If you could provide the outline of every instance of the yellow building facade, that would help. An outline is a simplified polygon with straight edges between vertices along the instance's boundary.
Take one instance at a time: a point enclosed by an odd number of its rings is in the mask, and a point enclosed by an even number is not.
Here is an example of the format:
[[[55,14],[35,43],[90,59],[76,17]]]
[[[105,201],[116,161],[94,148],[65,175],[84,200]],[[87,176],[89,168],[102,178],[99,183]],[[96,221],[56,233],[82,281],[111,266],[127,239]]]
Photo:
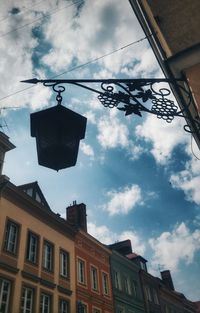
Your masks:
[[[8,178],[0,172],[0,313],[63,313],[76,312],[75,277],[75,266],[74,262],[75,256],[74,241],[75,233],[69,223],[51,210],[43,195],[37,182],[21,186],[17,186],[11,183]],[[7,136],[0,132],[0,148],[3,162],[5,153],[15,147],[9,141]]]
[[[0,312],[5,313],[31,312],[52,313],[60,312],[58,313],[75,312],[75,278],[74,255],[74,243],[73,239],[74,233],[66,221],[62,219],[42,204],[11,183],[6,181],[5,177],[1,175],[0,219],[0,292]],[[39,200],[39,194],[36,194]]]

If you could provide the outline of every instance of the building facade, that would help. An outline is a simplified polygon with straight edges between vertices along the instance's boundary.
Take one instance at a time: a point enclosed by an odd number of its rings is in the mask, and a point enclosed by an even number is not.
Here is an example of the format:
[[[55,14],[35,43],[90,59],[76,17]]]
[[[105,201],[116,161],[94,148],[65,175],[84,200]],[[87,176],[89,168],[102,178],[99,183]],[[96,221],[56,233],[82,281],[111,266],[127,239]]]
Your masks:
[[[75,291],[74,241],[75,233],[73,229],[67,222],[51,211],[37,183],[36,182],[18,187],[11,183],[6,175],[1,175],[0,178],[0,313],[61,313],[76,312]]]
[[[76,204],[75,201],[73,205],[67,208],[67,219],[71,225],[77,229],[75,240],[75,255],[76,275],[75,273],[76,281],[76,293],[77,311],[83,313],[110,313],[115,312],[113,308],[113,301],[111,280],[110,271],[110,262],[109,262],[111,253],[108,248],[93,237],[87,233],[86,208],[84,204]]]
[[[166,1],[154,0],[129,0],[132,7],[144,31],[148,38],[149,42],[165,76],[170,79],[183,78],[188,83],[175,84],[171,87],[181,109],[184,109],[184,116],[189,126],[193,136],[196,141],[200,149],[200,95],[199,91],[200,87],[200,37],[199,33],[200,25],[199,13],[200,9],[200,4],[199,0],[175,0],[177,1],[170,0]],[[190,90],[192,98],[188,97],[188,93],[183,90]]]
[[[140,280],[139,274],[140,268],[137,264],[133,263],[129,257],[132,252],[131,243],[129,239],[124,241],[115,243],[109,246],[112,252],[110,260],[111,266],[112,284],[114,304],[114,312],[119,313],[143,313],[145,312],[143,295]]]

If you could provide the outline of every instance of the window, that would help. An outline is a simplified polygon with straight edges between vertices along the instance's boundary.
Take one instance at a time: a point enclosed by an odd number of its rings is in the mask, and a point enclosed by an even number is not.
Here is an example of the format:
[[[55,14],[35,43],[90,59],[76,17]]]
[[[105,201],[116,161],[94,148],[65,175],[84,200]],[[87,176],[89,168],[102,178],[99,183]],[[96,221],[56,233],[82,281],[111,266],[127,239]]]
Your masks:
[[[69,313],[69,302],[65,300],[61,299],[59,303],[59,313]]]
[[[101,313],[101,310],[96,308],[93,308],[92,313]]]
[[[82,304],[82,312],[80,313],[87,313],[88,312],[87,307],[85,304]]]
[[[51,296],[47,294],[43,293],[41,294],[40,303],[40,313],[50,313],[51,311]]]
[[[118,307],[117,309],[117,313],[125,313],[125,309],[122,307]]]
[[[85,262],[82,260],[78,259],[78,282],[84,284],[85,284]]]
[[[46,241],[44,243],[43,260],[43,267],[47,270],[49,271],[53,271],[53,245],[50,243]]]
[[[102,273],[102,278],[103,292],[104,295],[108,295],[109,293],[108,277],[109,276],[105,273]]]
[[[125,277],[124,282],[125,288],[125,292],[130,295],[131,295],[131,290],[130,281],[128,277]]]
[[[34,263],[38,262],[37,261],[38,253],[38,246],[39,240],[38,236],[30,232],[28,234],[27,248],[27,252],[26,259],[31,262]]]
[[[97,270],[96,268],[92,266],[91,269],[91,285],[93,290],[97,291],[98,289],[98,275]]]
[[[8,219],[6,226],[6,231],[5,240],[4,249],[9,252],[15,254],[17,253],[17,247],[19,232],[19,225],[9,220]]]
[[[21,309],[20,313],[32,313],[33,311],[33,290],[32,288],[24,287],[23,286],[22,292],[21,305]]]
[[[147,286],[145,287],[146,297],[148,301],[152,301],[151,294],[149,286]]]
[[[134,280],[132,284],[133,296],[136,297],[137,297],[137,282],[135,281]]]
[[[140,260],[140,265],[142,270],[147,271],[146,264],[145,262],[141,261]]]
[[[114,271],[114,282],[115,286],[117,289],[121,289],[121,285],[120,274],[118,271]]]
[[[87,313],[88,312],[87,307],[87,305],[83,303],[83,302],[78,300],[77,303],[77,313]]]
[[[60,275],[66,278],[69,277],[69,253],[65,251],[61,250],[60,253]]]
[[[155,304],[159,304],[157,292],[154,288],[153,290],[153,300]]]
[[[9,313],[8,309],[9,307],[9,303],[10,293],[11,285],[10,281],[9,281],[5,279],[0,278],[0,312],[3,313]]]

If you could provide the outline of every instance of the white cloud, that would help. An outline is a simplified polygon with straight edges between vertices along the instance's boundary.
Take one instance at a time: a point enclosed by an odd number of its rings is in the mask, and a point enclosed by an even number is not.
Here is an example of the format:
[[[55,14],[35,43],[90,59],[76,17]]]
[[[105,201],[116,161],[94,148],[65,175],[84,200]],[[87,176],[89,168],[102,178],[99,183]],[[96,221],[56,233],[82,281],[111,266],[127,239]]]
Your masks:
[[[134,143],[132,143],[129,149],[130,157],[131,160],[135,160],[139,159],[139,158],[146,150],[141,145],[137,145]]]
[[[91,223],[88,223],[88,233],[89,233],[101,242],[105,244],[112,244],[118,241],[121,241],[129,239],[131,240],[132,247],[133,251],[141,255],[143,255],[145,251],[145,245],[139,237],[137,233],[130,230],[131,231],[124,231],[120,233],[116,233],[112,231],[106,226],[104,225],[98,226],[94,223],[89,222]]]
[[[84,154],[88,156],[92,159],[94,158],[94,151],[92,147],[88,144],[85,143],[81,141],[80,146],[80,148]]]
[[[188,201],[192,201],[196,203],[196,204],[200,204],[200,194],[199,190],[200,182],[200,163],[198,159],[192,158],[191,160],[186,163],[185,170],[179,172],[171,175],[170,180],[172,184],[173,187],[179,189],[183,190],[185,194]]]
[[[110,199],[106,205],[105,205],[104,209],[109,212],[110,215],[124,214],[128,214],[131,210],[133,210],[135,206],[143,204],[142,203],[142,196],[140,187],[137,185],[133,185],[129,187],[125,187],[123,190],[119,191],[115,190],[107,192],[107,195]]]
[[[123,147],[122,148],[128,147],[129,143],[129,139],[128,138],[129,134],[128,127],[124,124],[120,122],[119,118],[115,115],[114,111],[110,111],[108,116],[103,116],[103,117],[99,119],[97,126],[98,130],[98,133],[97,138],[102,147],[106,149],[109,148]]]
[[[164,267],[174,271],[178,269],[178,264],[182,261],[188,264],[192,263],[195,254],[200,248],[200,230],[198,229],[191,231],[183,222],[176,226],[171,233],[169,232],[163,232],[159,237],[155,238],[151,238],[149,241],[150,245],[154,252],[154,255],[152,261],[152,267],[159,265],[164,266]]]
[[[177,145],[181,144],[185,144],[189,141],[189,137],[183,129],[184,121],[179,118],[175,118],[170,125],[162,120],[157,119],[156,116],[149,115],[144,122],[136,127],[136,135],[139,137],[144,138],[144,140],[152,144],[152,148],[150,151],[157,162],[161,164],[165,164],[171,157],[173,150]]]

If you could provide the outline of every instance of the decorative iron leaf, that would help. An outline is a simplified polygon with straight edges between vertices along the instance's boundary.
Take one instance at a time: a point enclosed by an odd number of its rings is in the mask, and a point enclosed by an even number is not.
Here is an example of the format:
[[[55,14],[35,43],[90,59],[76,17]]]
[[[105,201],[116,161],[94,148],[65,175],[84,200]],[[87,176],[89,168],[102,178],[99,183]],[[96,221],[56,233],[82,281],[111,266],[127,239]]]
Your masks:
[[[129,89],[130,92],[133,91],[137,90],[142,91],[144,91],[142,87],[141,88],[141,83],[139,82],[135,82],[133,83],[128,83],[127,85]]]
[[[125,115],[127,116],[128,115],[135,114],[141,117],[142,117],[142,114],[141,113],[138,105],[124,105],[124,107],[118,108],[119,110],[124,111],[125,111]]]
[[[119,102],[130,103],[130,96],[120,91],[119,92],[114,94],[114,98],[118,100]]]
[[[136,96],[138,98],[142,98],[142,101],[145,102],[150,99],[154,99],[155,97],[154,95],[153,97],[152,91],[149,89],[143,92],[139,92]]]

